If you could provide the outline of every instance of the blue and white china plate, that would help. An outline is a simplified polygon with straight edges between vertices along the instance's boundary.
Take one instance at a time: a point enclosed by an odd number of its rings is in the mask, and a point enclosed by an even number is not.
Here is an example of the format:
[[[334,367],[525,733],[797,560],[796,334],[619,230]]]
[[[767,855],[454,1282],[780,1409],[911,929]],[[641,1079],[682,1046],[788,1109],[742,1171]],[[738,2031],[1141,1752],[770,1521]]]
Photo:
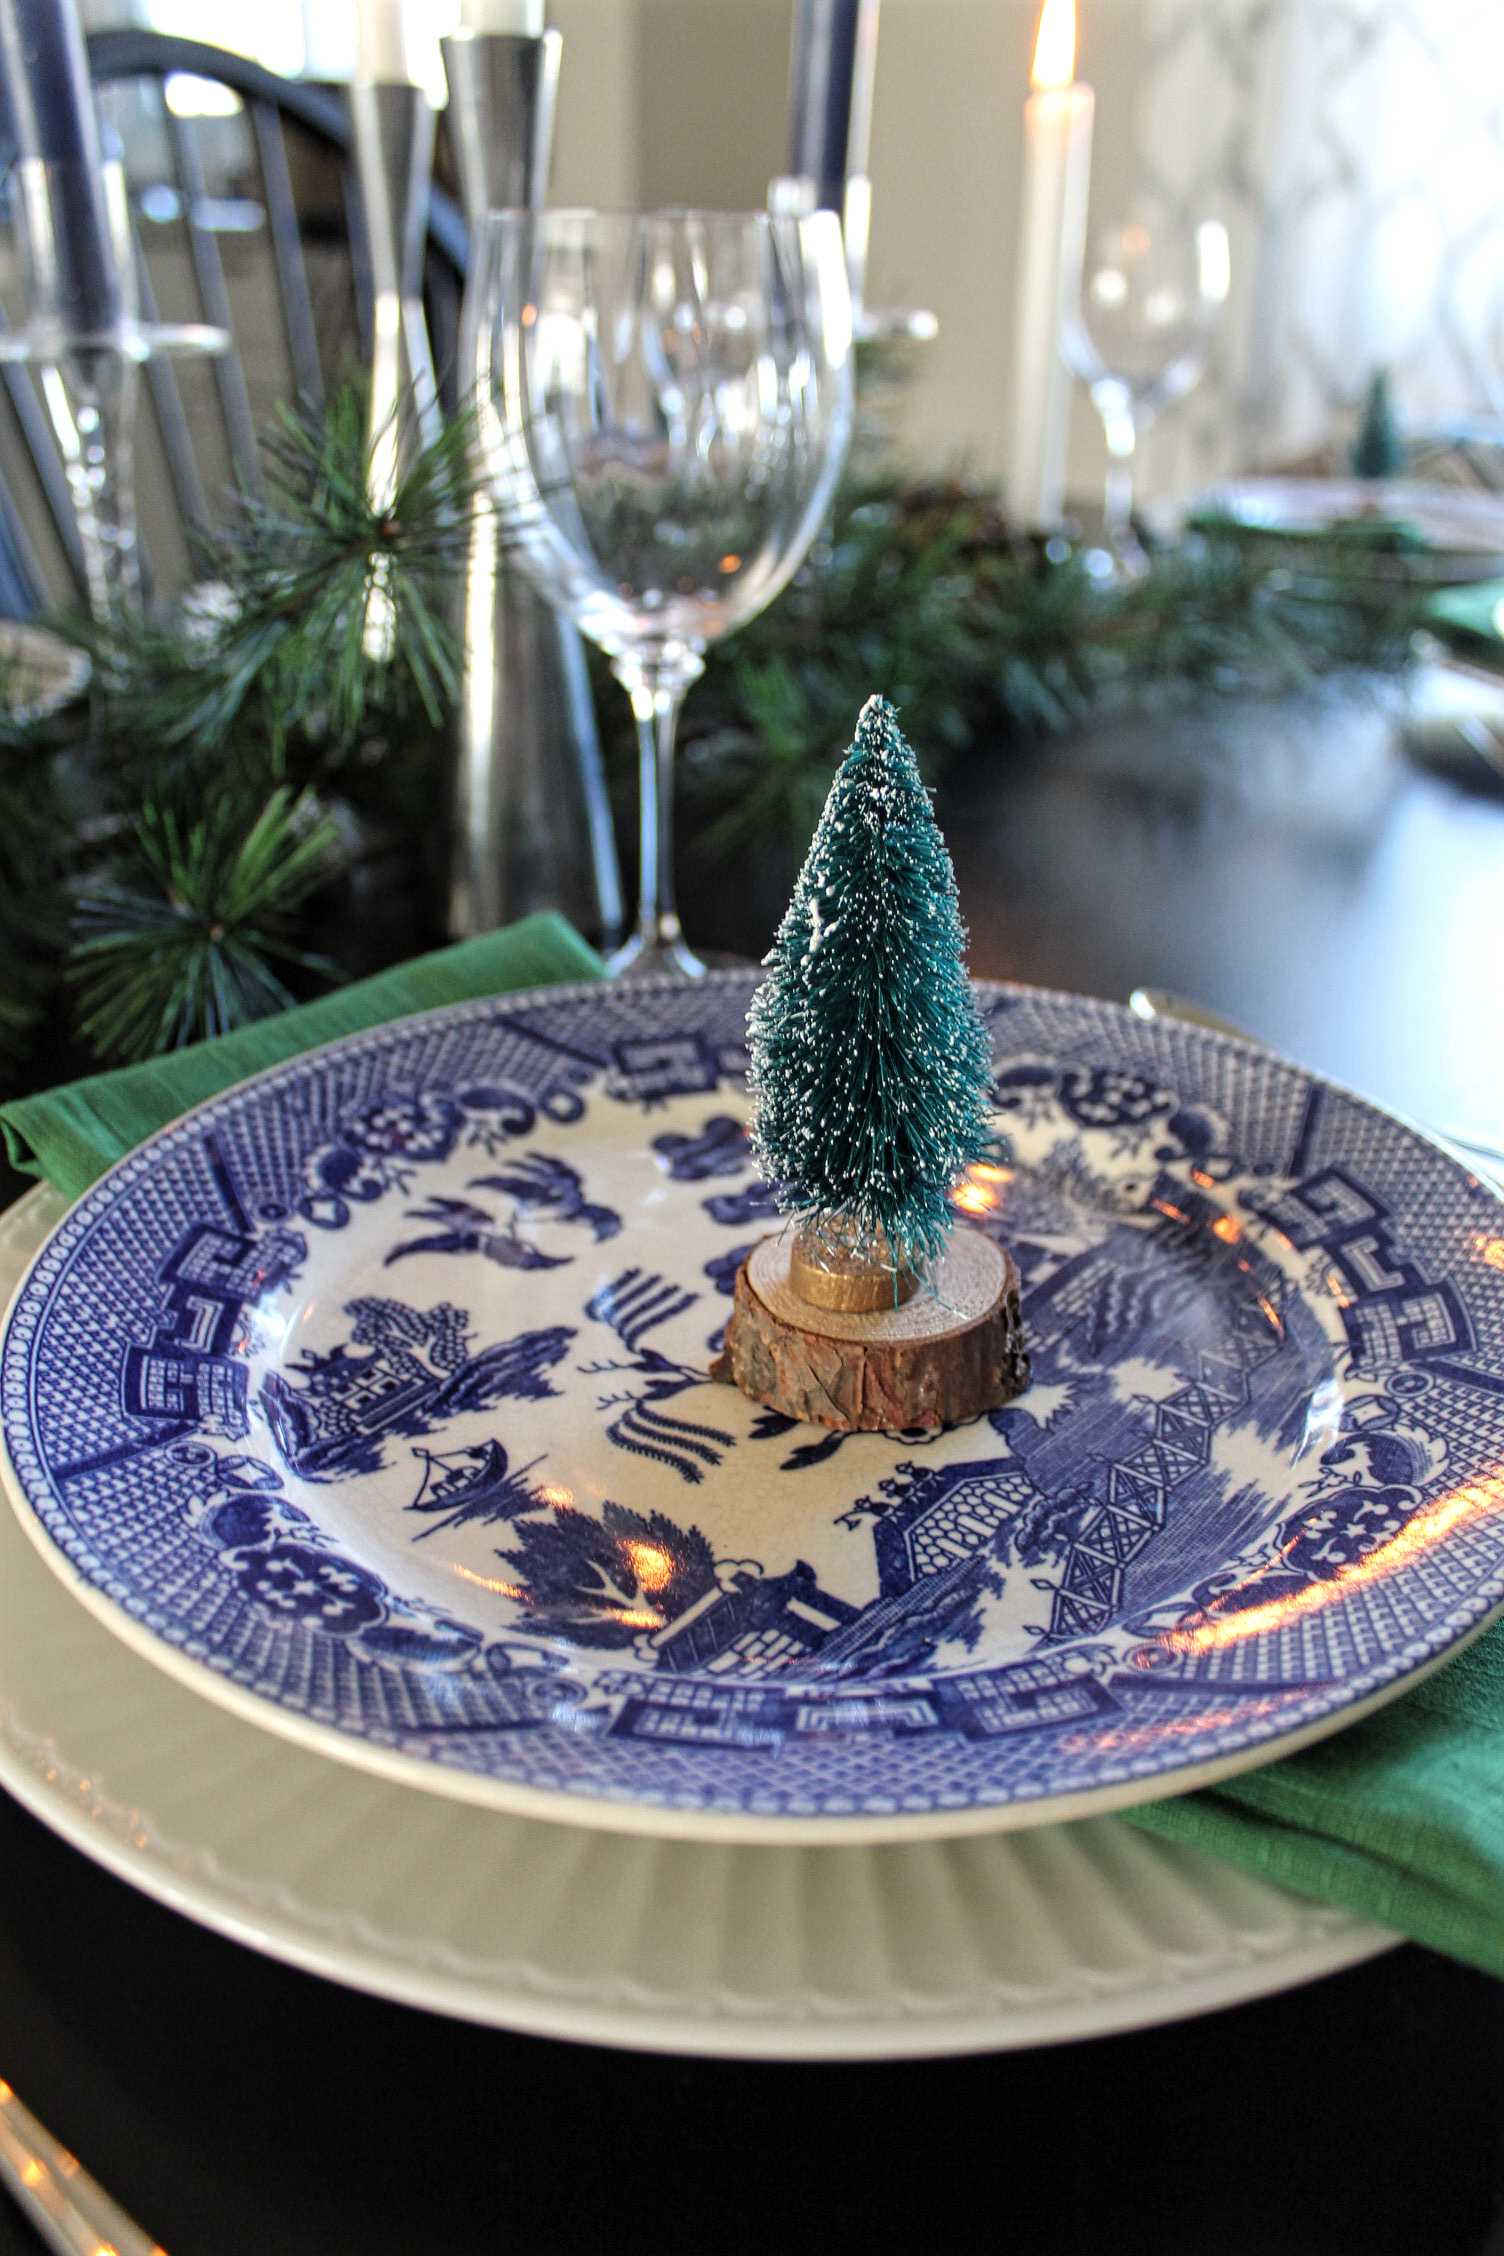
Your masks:
[[[1420,1135],[1252,1045],[1080,998],[984,986],[998,1059],[997,1152],[958,1193],[965,1225],[1002,1233],[1022,1267],[1034,1382],[1008,1409],[941,1435],[838,1436],[767,1414],[708,1377],[740,1255],[777,1220],[745,1144],[742,1038],[749,977],[545,991],[441,1010],[324,1049],[216,1098],[129,1156],[64,1218],[17,1292],[0,1352],[6,1443],[22,1522],[73,1590],[130,1643],[245,1716],[388,1776],[529,1815],[699,1838],[851,1841],[1042,1824],[1189,1789],[1335,1729],[1398,1691],[1481,1629],[1504,1598],[1504,1203]]]
[[[1030,2046],[1163,2022],[1298,1985],[1392,1947],[1401,1939],[1342,1908],[1301,1897],[1116,1816],[959,1839],[760,1848],[619,1834],[519,1817],[401,1786],[280,1740],[196,1694],[115,1638],[52,1577],[12,1516],[0,1510],[0,1785],[72,1845],[179,1913],[304,1969],[426,2009],[543,2034],[637,2047],[772,2058],[897,2057]],[[62,1210],[41,1186],[0,1215],[0,1301],[4,1301]]]

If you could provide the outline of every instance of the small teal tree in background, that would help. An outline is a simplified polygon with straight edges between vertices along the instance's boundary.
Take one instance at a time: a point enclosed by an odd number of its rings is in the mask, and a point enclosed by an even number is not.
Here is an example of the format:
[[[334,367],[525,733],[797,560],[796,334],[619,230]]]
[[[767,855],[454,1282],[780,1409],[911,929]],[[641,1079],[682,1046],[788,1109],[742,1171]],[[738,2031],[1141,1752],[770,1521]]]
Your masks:
[[[919,1270],[942,1251],[955,1216],[949,1197],[964,1168],[983,1154],[989,1134],[991,1046],[968,981],[953,868],[914,757],[890,704],[874,695],[862,710],[852,745],[835,778],[748,1017],[755,1149],[785,1208],[815,1235],[865,1247],[875,1268]]]
[[[1368,385],[1351,455],[1351,468],[1357,477],[1367,480],[1386,480],[1398,477],[1403,472],[1405,451],[1395,414],[1387,369],[1379,368],[1373,374]]]

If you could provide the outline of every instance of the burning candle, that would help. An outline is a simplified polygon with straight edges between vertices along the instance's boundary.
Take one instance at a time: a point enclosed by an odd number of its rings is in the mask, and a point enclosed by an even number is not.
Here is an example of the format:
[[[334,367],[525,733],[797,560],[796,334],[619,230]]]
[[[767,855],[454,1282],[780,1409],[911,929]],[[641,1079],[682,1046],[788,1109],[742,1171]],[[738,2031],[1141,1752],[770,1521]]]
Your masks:
[[[817,207],[843,210],[847,177],[867,173],[880,0],[798,0],[792,49],[789,174],[815,180]]]
[[[1070,380],[1058,347],[1063,319],[1080,278],[1089,182],[1094,97],[1089,87],[1074,80],[1076,37],[1075,0],[1043,0],[1027,100],[1014,317],[1014,388],[1006,486],[1009,517],[1022,526],[1049,530],[1059,524],[1062,507]]]

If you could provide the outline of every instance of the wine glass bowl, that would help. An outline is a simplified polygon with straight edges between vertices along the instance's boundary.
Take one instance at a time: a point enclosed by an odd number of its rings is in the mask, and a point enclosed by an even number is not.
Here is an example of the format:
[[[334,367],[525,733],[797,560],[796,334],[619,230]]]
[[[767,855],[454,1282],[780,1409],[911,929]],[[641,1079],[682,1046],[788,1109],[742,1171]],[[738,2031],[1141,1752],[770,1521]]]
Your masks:
[[[1136,216],[1098,230],[1084,265],[1078,298],[1064,321],[1060,347],[1069,368],[1087,387],[1102,420],[1110,459],[1105,511],[1108,536],[1128,562],[1142,560],[1131,527],[1133,466],[1139,439],[1164,409],[1193,390],[1204,372],[1212,338],[1229,292],[1230,270],[1227,230],[1216,220],[1183,221]]]
[[[673,905],[670,840],[673,742],[679,706],[710,644],[757,616],[797,570],[829,506],[851,426],[850,302],[839,225],[834,214],[558,212],[488,214],[477,247],[460,349],[473,389],[479,449],[509,558],[608,655],[637,715],[642,771],[641,895],[637,931],[611,965],[615,969],[702,969],[683,942]]]

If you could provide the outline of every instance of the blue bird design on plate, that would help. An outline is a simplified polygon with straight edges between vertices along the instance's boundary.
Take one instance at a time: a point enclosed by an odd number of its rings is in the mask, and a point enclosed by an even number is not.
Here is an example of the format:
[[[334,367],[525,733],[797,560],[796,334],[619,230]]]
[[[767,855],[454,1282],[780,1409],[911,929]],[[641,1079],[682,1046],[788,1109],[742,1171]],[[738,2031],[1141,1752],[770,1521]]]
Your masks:
[[[620,1214],[605,1206],[587,1201],[581,1176],[571,1165],[551,1155],[536,1152],[518,1156],[505,1173],[475,1178],[469,1188],[496,1190],[514,1199],[516,1213],[541,1214],[562,1223],[578,1223],[589,1228],[596,1243],[618,1235],[622,1226]]]
[[[488,1210],[458,1197],[432,1196],[420,1207],[407,1209],[407,1219],[437,1225],[432,1234],[405,1240],[386,1254],[384,1267],[414,1254],[476,1254],[500,1266],[528,1270],[553,1269],[567,1264],[569,1256],[550,1256],[517,1234],[515,1214],[506,1225],[498,1225]]]

